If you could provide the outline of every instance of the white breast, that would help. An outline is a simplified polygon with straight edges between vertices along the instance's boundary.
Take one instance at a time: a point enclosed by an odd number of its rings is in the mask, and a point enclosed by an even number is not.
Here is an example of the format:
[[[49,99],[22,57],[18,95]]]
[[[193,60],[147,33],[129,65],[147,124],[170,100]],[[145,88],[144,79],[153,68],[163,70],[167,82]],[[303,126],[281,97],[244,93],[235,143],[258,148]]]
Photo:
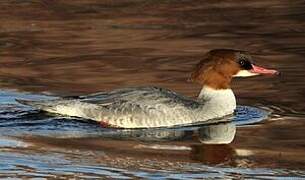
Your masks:
[[[236,107],[236,101],[235,96],[232,90],[230,89],[226,89],[216,90],[207,86],[204,86],[201,91],[199,95],[198,99],[204,101],[204,105],[201,109],[201,111],[198,116],[202,116],[207,119],[217,118],[225,116],[233,113]]]

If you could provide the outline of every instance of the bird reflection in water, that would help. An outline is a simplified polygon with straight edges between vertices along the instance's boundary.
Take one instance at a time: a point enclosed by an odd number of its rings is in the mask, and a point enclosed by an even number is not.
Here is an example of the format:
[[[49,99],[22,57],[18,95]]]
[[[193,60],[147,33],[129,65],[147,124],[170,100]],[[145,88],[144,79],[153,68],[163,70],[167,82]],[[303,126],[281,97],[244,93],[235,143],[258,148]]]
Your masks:
[[[213,164],[230,163],[231,165],[235,153],[234,149],[229,145],[234,139],[236,132],[236,128],[235,124],[231,122],[232,123],[225,123],[213,125],[204,126],[199,129],[199,135],[198,137],[201,143],[202,144],[195,144],[191,146],[191,159],[200,161],[206,164]]]
[[[234,149],[229,145],[234,139],[236,132],[236,127],[235,123],[231,122],[225,122],[221,123],[201,126],[188,127],[173,129],[156,129],[134,130],[120,130],[110,133],[105,133],[103,137],[108,137],[116,139],[135,139],[143,141],[152,141],[156,142],[169,141],[191,141],[192,143],[188,145],[190,152],[190,159],[201,162],[207,164],[213,164],[234,163],[233,159],[235,154]],[[158,148],[163,149],[173,150],[177,150],[180,148],[172,144],[172,147],[168,145],[159,145]],[[142,146],[142,148],[156,148],[156,145],[148,146]]]
[[[185,127],[175,128],[162,128],[140,129],[114,129],[109,131],[105,131],[99,134],[102,137],[114,139],[126,139],[130,140],[131,139],[145,141],[167,141],[196,140],[204,144],[228,144],[232,142],[234,138],[236,131],[236,125],[232,122],[224,122],[222,123],[206,125]]]

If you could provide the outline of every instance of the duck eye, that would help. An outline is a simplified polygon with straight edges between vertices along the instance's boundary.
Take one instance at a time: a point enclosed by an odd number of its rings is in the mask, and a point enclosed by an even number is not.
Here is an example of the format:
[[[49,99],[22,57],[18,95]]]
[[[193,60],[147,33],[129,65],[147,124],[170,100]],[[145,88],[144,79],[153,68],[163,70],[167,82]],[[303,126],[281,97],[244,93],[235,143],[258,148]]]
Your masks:
[[[244,60],[240,60],[239,63],[242,67],[243,66],[246,64],[246,61]]]
[[[252,66],[250,61],[244,59],[240,59],[242,60],[238,60],[240,61],[238,62],[242,69],[244,69],[248,70],[252,69]]]

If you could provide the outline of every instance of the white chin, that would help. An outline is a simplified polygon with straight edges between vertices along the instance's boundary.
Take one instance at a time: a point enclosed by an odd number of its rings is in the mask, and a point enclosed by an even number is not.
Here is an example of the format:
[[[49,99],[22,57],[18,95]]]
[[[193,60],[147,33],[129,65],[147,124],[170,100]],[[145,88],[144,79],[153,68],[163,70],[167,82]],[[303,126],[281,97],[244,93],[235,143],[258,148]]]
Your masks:
[[[259,75],[258,73],[253,73],[247,70],[241,70],[236,74],[232,76],[235,77],[247,77]]]

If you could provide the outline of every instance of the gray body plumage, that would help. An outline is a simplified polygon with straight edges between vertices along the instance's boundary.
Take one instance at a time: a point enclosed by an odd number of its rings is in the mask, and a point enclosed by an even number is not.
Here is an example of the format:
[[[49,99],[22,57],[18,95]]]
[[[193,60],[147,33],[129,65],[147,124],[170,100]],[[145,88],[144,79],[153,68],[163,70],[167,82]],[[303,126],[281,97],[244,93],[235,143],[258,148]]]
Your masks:
[[[232,113],[235,108],[235,98],[232,92],[234,103],[229,103],[230,108],[227,103],[212,101],[219,99],[216,90],[215,93],[208,89],[201,93],[200,97],[196,100],[184,96],[167,89],[155,87],[136,87],[134,88],[128,88],[120,89],[108,92],[103,92],[80,97],[73,99],[60,99],[44,101],[18,101],[24,104],[30,105],[45,111],[64,115],[80,117],[104,123],[114,127],[131,128],[167,127],[194,123],[202,121],[206,121],[213,118],[218,118]],[[228,94],[226,91],[224,94]]]

